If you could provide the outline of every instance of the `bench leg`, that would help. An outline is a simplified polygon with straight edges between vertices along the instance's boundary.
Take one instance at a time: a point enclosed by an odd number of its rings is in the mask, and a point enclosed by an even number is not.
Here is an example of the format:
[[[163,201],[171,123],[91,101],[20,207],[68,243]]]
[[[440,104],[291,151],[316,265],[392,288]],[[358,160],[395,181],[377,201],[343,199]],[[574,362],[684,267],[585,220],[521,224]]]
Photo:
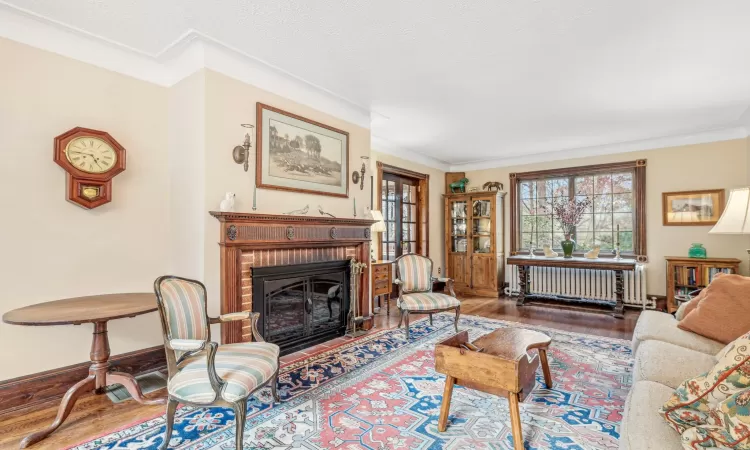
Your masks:
[[[539,348],[538,350],[543,371],[545,380],[545,384],[547,389],[551,389],[553,386],[553,384],[550,370],[547,355],[547,348]]]
[[[512,433],[514,444],[514,450],[524,450],[524,442],[522,430],[518,394],[510,392],[508,397],[510,408],[510,414]]]
[[[445,384],[438,423],[438,431],[443,433],[446,429],[449,412],[452,393],[456,378],[447,375]]]
[[[430,326],[434,325],[433,324],[433,314],[431,313],[429,314],[429,318]]]

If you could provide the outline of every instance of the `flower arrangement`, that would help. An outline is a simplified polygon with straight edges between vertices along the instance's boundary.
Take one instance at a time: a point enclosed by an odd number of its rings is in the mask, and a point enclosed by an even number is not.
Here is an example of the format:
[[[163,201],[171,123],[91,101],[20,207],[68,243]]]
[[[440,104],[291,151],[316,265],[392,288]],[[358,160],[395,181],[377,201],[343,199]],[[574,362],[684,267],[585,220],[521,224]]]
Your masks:
[[[592,202],[588,196],[582,199],[572,199],[570,200],[560,199],[552,205],[552,211],[554,216],[561,222],[564,234],[568,237],[573,234],[575,227],[581,223],[585,211],[590,206]]]

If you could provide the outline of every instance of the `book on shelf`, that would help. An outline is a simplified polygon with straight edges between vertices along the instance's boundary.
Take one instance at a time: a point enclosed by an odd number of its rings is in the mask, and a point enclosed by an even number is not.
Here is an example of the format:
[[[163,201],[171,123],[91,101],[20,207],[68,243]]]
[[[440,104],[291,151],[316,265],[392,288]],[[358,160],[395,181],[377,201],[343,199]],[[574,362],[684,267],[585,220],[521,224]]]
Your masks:
[[[697,288],[707,286],[717,274],[722,273],[730,274],[734,272],[732,268],[726,267],[704,267],[701,272],[698,267],[680,266],[674,268],[675,274],[674,279],[679,288],[674,292],[679,293],[685,289],[689,292]]]

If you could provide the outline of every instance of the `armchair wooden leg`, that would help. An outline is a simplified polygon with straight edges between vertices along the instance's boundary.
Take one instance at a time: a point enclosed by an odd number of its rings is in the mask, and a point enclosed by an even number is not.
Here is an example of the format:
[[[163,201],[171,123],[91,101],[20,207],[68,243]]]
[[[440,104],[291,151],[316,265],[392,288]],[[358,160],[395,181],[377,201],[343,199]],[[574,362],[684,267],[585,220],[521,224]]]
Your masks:
[[[400,310],[400,319],[397,328],[400,328],[402,325],[404,317],[404,310]]]
[[[456,307],[456,314],[454,326],[456,332],[458,332],[458,323],[460,315],[460,306],[458,307]]]
[[[233,404],[233,409],[235,414],[236,438],[236,450],[243,450],[244,446],[243,442],[244,440],[244,429],[246,420],[247,402],[247,397]]]
[[[170,442],[173,429],[175,412],[179,402],[173,399],[169,399],[167,404],[166,419],[166,428],[164,436],[164,441],[159,450],[167,450]]]
[[[271,389],[273,398],[275,403],[280,403],[280,398],[278,392],[278,379],[279,371],[278,368],[271,382]]]
[[[429,315],[429,320],[431,327],[433,324],[433,315],[431,312]]]
[[[409,338],[409,312],[408,310],[404,310],[405,324],[405,333],[406,339],[408,342]]]

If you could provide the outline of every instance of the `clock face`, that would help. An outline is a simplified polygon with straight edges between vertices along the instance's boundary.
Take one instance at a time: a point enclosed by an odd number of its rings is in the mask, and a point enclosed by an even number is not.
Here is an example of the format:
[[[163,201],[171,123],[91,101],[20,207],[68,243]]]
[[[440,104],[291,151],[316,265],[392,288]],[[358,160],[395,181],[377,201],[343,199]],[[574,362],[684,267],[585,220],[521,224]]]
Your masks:
[[[68,144],[65,150],[67,160],[78,169],[84,172],[95,174],[103,173],[109,171],[114,166],[117,161],[117,154],[113,148],[105,141],[97,137],[89,136],[83,136],[72,139]]]

